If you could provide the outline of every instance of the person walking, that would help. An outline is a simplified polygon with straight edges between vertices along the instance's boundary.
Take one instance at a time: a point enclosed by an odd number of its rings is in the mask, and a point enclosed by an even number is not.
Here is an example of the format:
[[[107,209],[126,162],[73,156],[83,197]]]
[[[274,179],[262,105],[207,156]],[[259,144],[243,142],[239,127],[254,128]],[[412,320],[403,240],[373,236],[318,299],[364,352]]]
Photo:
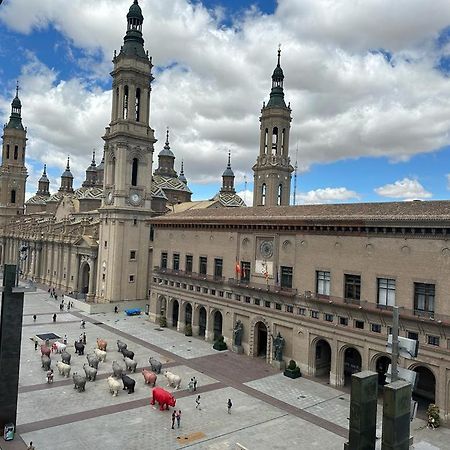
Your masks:
[[[55,322],[56,322],[57,315],[55,314],[57,313],[54,313],[52,318],[54,323]]]
[[[36,338],[34,341],[34,347],[35,351],[36,351],[38,347],[38,342]]]
[[[80,328],[84,329],[85,327],[85,321],[83,320],[81,320]]]
[[[181,410],[178,410],[178,412],[176,414],[177,428],[180,428],[181,416]]]
[[[118,306],[115,306],[114,309],[114,313],[118,313]]]
[[[33,443],[31,440],[30,443],[27,447],[27,450],[35,450],[35,446],[34,448]]]
[[[177,412],[173,411],[171,419],[172,423],[172,424],[171,428],[174,429],[174,426],[176,418],[176,413]]]
[[[196,402],[196,409],[197,409],[201,410],[200,405],[200,395],[198,395],[195,402]]]
[[[193,392],[194,386],[193,378],[191,378],[188,384],[188,388],[189,392]]]
[[[229,414],[231,414],[232,403],[231,399],[228,399],[227,406],[228,415]]]
[[[37,318],[36,314],[34,314],[33,317],[33,321],[35,322]]]
[[[83,334],[82,341],[85,346],[87,342],[86,336],[86,334],[84,331]]]
[[[197,389],[197,380],[195,376],[193,378],[193,387],[194,393]]]
[[[63,340],[63,342],[66,346],[67,344],[67,335],[65,334]]]

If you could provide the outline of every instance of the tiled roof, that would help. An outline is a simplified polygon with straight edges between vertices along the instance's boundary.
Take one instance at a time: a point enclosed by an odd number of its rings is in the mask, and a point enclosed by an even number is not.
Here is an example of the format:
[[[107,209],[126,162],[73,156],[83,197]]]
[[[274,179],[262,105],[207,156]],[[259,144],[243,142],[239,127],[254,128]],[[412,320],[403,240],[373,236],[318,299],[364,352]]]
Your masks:
[[[174,190],[192,193],[188,187],[181,181],[177,178],[158,175],[153,175],[153,185],[162,189]]]
[[[48,198],[47,197],[46,203],[53,202],[59,202],[62,198],[64,194],[61,192],[56,192]]]
[[[98,187],[81,187],[74,191],[76,198],[81,199],[90,199],[101,200],[103,196],[103,189]]]
[[[234,193],[223,192],[219,192],[213,199],[214,200],[218,200],[223,207],[246,207],[245,203],[240,196]]]
[[[37,194],[29,198],[25,203],[25,205],[45,205],[48,198],[49,197],[38,195]]]
[[[152,186],[151,193],[153,198],[161,198],[165,200],[168,200],[167,197],[164,192],[161,188],[157,186],[153,183]]]
[[[450,221],[450,201],[413,201],[410,202],[362,203],[340,204],[308,205],[269,207],[225,208],[197,210],[189,210],[182,213],[174,214],[173,213],[154,219],[155,223],[172,222],[203,222],[220,223],[224,221],[228,222],[265,223],[279,223],[306,222],[311,223],[350,222],[354,223],[403,221],[408,222],[433,222]]]

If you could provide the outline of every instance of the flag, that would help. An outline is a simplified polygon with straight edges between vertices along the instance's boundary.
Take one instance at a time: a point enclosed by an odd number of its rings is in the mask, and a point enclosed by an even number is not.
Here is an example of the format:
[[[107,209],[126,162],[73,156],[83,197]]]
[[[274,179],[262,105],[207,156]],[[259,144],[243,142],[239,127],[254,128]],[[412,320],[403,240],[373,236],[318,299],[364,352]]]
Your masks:
[[[241,274],[241,268],[239,264],[238,260],[236,260],[235,271],[237,275]]]
[[[267,263],[263,263],[262,266],[262,273],[264,276],[266,280],[267,281],[268,281],[269,275],[268,270],[267,266],[268,267]]]

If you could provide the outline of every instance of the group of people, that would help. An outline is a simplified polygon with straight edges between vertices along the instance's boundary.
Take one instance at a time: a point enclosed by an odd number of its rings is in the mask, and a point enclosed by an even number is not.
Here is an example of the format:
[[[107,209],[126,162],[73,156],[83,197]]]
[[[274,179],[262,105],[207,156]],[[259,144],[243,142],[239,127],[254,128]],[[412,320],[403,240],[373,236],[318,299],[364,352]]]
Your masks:
[[[191,378],[188,384],[188,388],[189,392],[195,392],[197,389],[197,383],[198,383],[196,378],[195,376]]]
[[[177,410],[179,411],[173,411],[171,419],[172,421],[172,427],[170,428],[174,429],[175,421],[177,422],[177,427],[180,428],[181,418],[181,410]]]

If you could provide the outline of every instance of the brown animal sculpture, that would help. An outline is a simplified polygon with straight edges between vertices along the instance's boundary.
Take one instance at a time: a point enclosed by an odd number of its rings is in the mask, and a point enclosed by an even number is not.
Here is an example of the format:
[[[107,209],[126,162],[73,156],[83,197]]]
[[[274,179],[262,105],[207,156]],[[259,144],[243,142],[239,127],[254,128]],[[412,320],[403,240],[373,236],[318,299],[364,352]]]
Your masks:
[[[106,351],[107,345],[107,341],[103,339],[99,338],[97,338],[97,348],[101,350]]]
[[[152,384],[152,387],[155,387],[157,376],[154,372],[144,369],[142,369],[142,376],[143,374],[145,384]]]
[[[47,355],[46,356],[50,357],[51,351],[51,349],[45,345],[43,343],[40,347],[41,352],[41,356]]]

